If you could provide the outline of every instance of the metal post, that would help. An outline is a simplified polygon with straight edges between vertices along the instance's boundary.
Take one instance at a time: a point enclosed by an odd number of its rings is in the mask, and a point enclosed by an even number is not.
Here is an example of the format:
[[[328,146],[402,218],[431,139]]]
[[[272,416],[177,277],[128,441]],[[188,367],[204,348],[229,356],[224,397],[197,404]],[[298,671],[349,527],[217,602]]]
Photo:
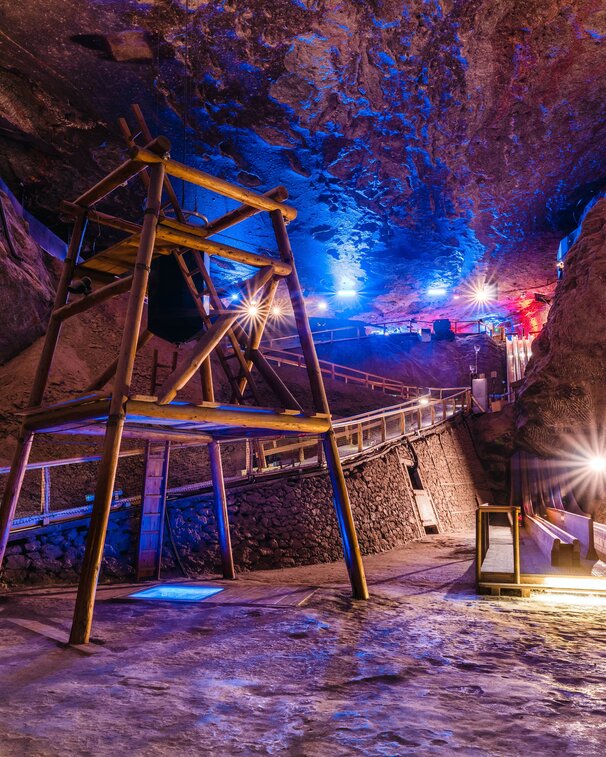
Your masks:
[[[214,498],[215,510],[219,539],[223,577],[227,579],[235,579],[235,573],[229,527],[229,520],[220,448],[218,442],[211,442],[208,447]]]
[[[111,505],[121,441],[125,418],[124,405],[129,393],[136,350],[137,337],[139,333],[153,252],[160,209],[164,172],[163,163],[152,165],[145,215],[135,266],[134,276],[129,299],[105,435],[102,460],[100,464],[82,571],[80,579],[70,638],[70,644],[86,644],[89,639],[92,622],[96,589],[102,558]]]
[[[270,213],[278,247],[282,260],[291,265],[291,272],[286,278],[296,324],[304,357],[314,404],[316,411],[330,415],[330,410],[323,382],[321,370],[306,313],[302,289],[298,277],[283,216],[279,209]],[[345,560],[348,570],[354,598],[365,599],[369,597],[356,531],[334,431],[331,427],[324,437],[324,451],[334,493],[334,503],[342,539]]]

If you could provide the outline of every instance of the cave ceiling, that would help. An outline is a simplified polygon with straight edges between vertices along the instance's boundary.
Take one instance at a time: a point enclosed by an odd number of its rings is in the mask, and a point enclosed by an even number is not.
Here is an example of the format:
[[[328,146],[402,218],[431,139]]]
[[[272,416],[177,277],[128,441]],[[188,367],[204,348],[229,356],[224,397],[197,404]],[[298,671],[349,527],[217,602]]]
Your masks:
[[[377,1],[253,0],[217,1],[187,0],[2,0],[0,31],[0,174],[21,200],[48,223],[55,225],[60,200],[72,197],[124,158],[124,148],[116,123],[134,101],[141,105],[154,131],[171,138],[172,156],[262,192],[283,183],[300,215],[289,227],[303,284],[310,299],[325,297],[333,314],[359,315],[379,321],[417,313],[472,315],[462,298],[452,299],[479,276],[497,281],[502,295],[491,307],[500,318],[523,307],[533,286],[553,279],[557,241],[575,225],[578,209],[603,184],[606,125],[606,8],[601,0],[562,2],[551,0]],[[269,224],[260,217],[233,233],[242,245],[271,247]],[[186,206],[211,218],[234,206],[226,200],[190,192],[183,197]],[[332,295],[340,288],[360,290],[352,302],[342,303]],[[431,299],[427,288],[445,286],[447,295]],[[141,202],[139,190],[121,198],[125,205]]]

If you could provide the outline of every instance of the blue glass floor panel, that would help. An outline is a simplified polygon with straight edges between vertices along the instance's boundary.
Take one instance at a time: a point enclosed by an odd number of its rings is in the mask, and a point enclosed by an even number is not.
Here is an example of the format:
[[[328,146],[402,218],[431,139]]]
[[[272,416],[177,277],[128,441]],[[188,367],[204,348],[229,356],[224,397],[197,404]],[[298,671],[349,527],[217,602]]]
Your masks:
[[[185,584],[167,584],[153,586],[133,593],[127,596],[130,598],[159,601],[182,602],[199,602],[215,595],[223,590],[224,588],[199,585]]]

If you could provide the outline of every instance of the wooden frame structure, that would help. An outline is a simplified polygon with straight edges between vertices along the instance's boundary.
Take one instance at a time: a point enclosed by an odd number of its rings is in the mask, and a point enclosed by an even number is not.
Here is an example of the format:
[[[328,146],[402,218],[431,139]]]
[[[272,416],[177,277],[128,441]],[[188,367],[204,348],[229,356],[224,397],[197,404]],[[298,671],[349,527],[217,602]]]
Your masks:
[[[326,394],[285,223],[297,216],[294,208],[284,203],[288,193],[282,186],[261,195],[170,159],[168,139],[152,138],[138,106],[132,106],[146,146],[138,148],[125,120],[119,122],[130,149],[130,158],[63,209],[75,221],[50,320],[0,510],[0,562],[3,558],[34,437],[36,433],[103,435],[103,447],[70,638],[75,645],[88,642],[122,438],[142,438],[159,461],[156,469],[167,471],[170,440],[208,443],[224,577],[234,577],[227,507],[219,443],[223,439],[297,434],[321,435],[353,596],[359,599],[368,599],[364,570]],[[137,352],[152,336],[141,328],[151,262],[157,255],[174,255],[196,304],[204,328],[200,336],[186,345],[180,361],[152,396],[136,396],[130,389]],[[81,395],[45,406],[44,396],[63,321],[123,292],[130,292],[118,356]],[[315,412],[306,413],[258,348],[278,283],[286,281],[305,360]],[[239,285],[243,297],[258,298],[263,315],[247,329],[241,322],[242,307],[223,303],[202,253],[248,265],[256,272]],[[190,223],[179,204],[170,181],[171,176],[243,203],[239,207],[203,226]],[[260,212],[270,213],[279,256],[252,253],[208,238]],[[138,175],[147,187],[146,209],[140,225],[99,211],[95,205]],[[79,259],[88,221],[127,233],[126,238],[85,260]],[[70,296],[70,284],[76,272],[108,273],[110,281],[87,296]],[[259,405],[253,368],[274,392],[280,409],[244,406],[247,387]],[[214,397],[211,355],[216,355],[233,391],[230,404],[218,404]],[[199,405],[176,400],[179,391],[199,372],[202,381],[203,401]],[[223,346],[228,341],[239,372],[232,371]],[[172,207],[172,215],[166,214],[162,195]],[[111,391],[102,389],[111,378]],[[210,299],[210,308],[205,307],[204,296]],[[165,445],[164,457],[157,449]]]

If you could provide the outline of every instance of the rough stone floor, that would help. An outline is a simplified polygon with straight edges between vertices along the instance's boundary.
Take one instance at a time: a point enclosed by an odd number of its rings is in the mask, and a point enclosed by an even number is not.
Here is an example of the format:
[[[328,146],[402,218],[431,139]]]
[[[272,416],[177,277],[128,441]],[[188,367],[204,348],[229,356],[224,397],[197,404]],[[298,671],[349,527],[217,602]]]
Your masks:
[[[548,600],[475,598],[472,589],[472,535],[437,536],[366,560],[373,598],[368,604],[349,601],[341,564],[249,574],[241,581],[276,585],[307,584],[321,587],[303,607],[273,608],[100,601],[96,612],[94,653],[88,656],[10,623],[8,617],[33,619],[66,630],[73,603],[63,595],[12,595],[0,603],[0,755],[28,755],[290,755],[334,757],[341,755],[602,755],[606,753],[606,604],[570,604],[553,597]]]

